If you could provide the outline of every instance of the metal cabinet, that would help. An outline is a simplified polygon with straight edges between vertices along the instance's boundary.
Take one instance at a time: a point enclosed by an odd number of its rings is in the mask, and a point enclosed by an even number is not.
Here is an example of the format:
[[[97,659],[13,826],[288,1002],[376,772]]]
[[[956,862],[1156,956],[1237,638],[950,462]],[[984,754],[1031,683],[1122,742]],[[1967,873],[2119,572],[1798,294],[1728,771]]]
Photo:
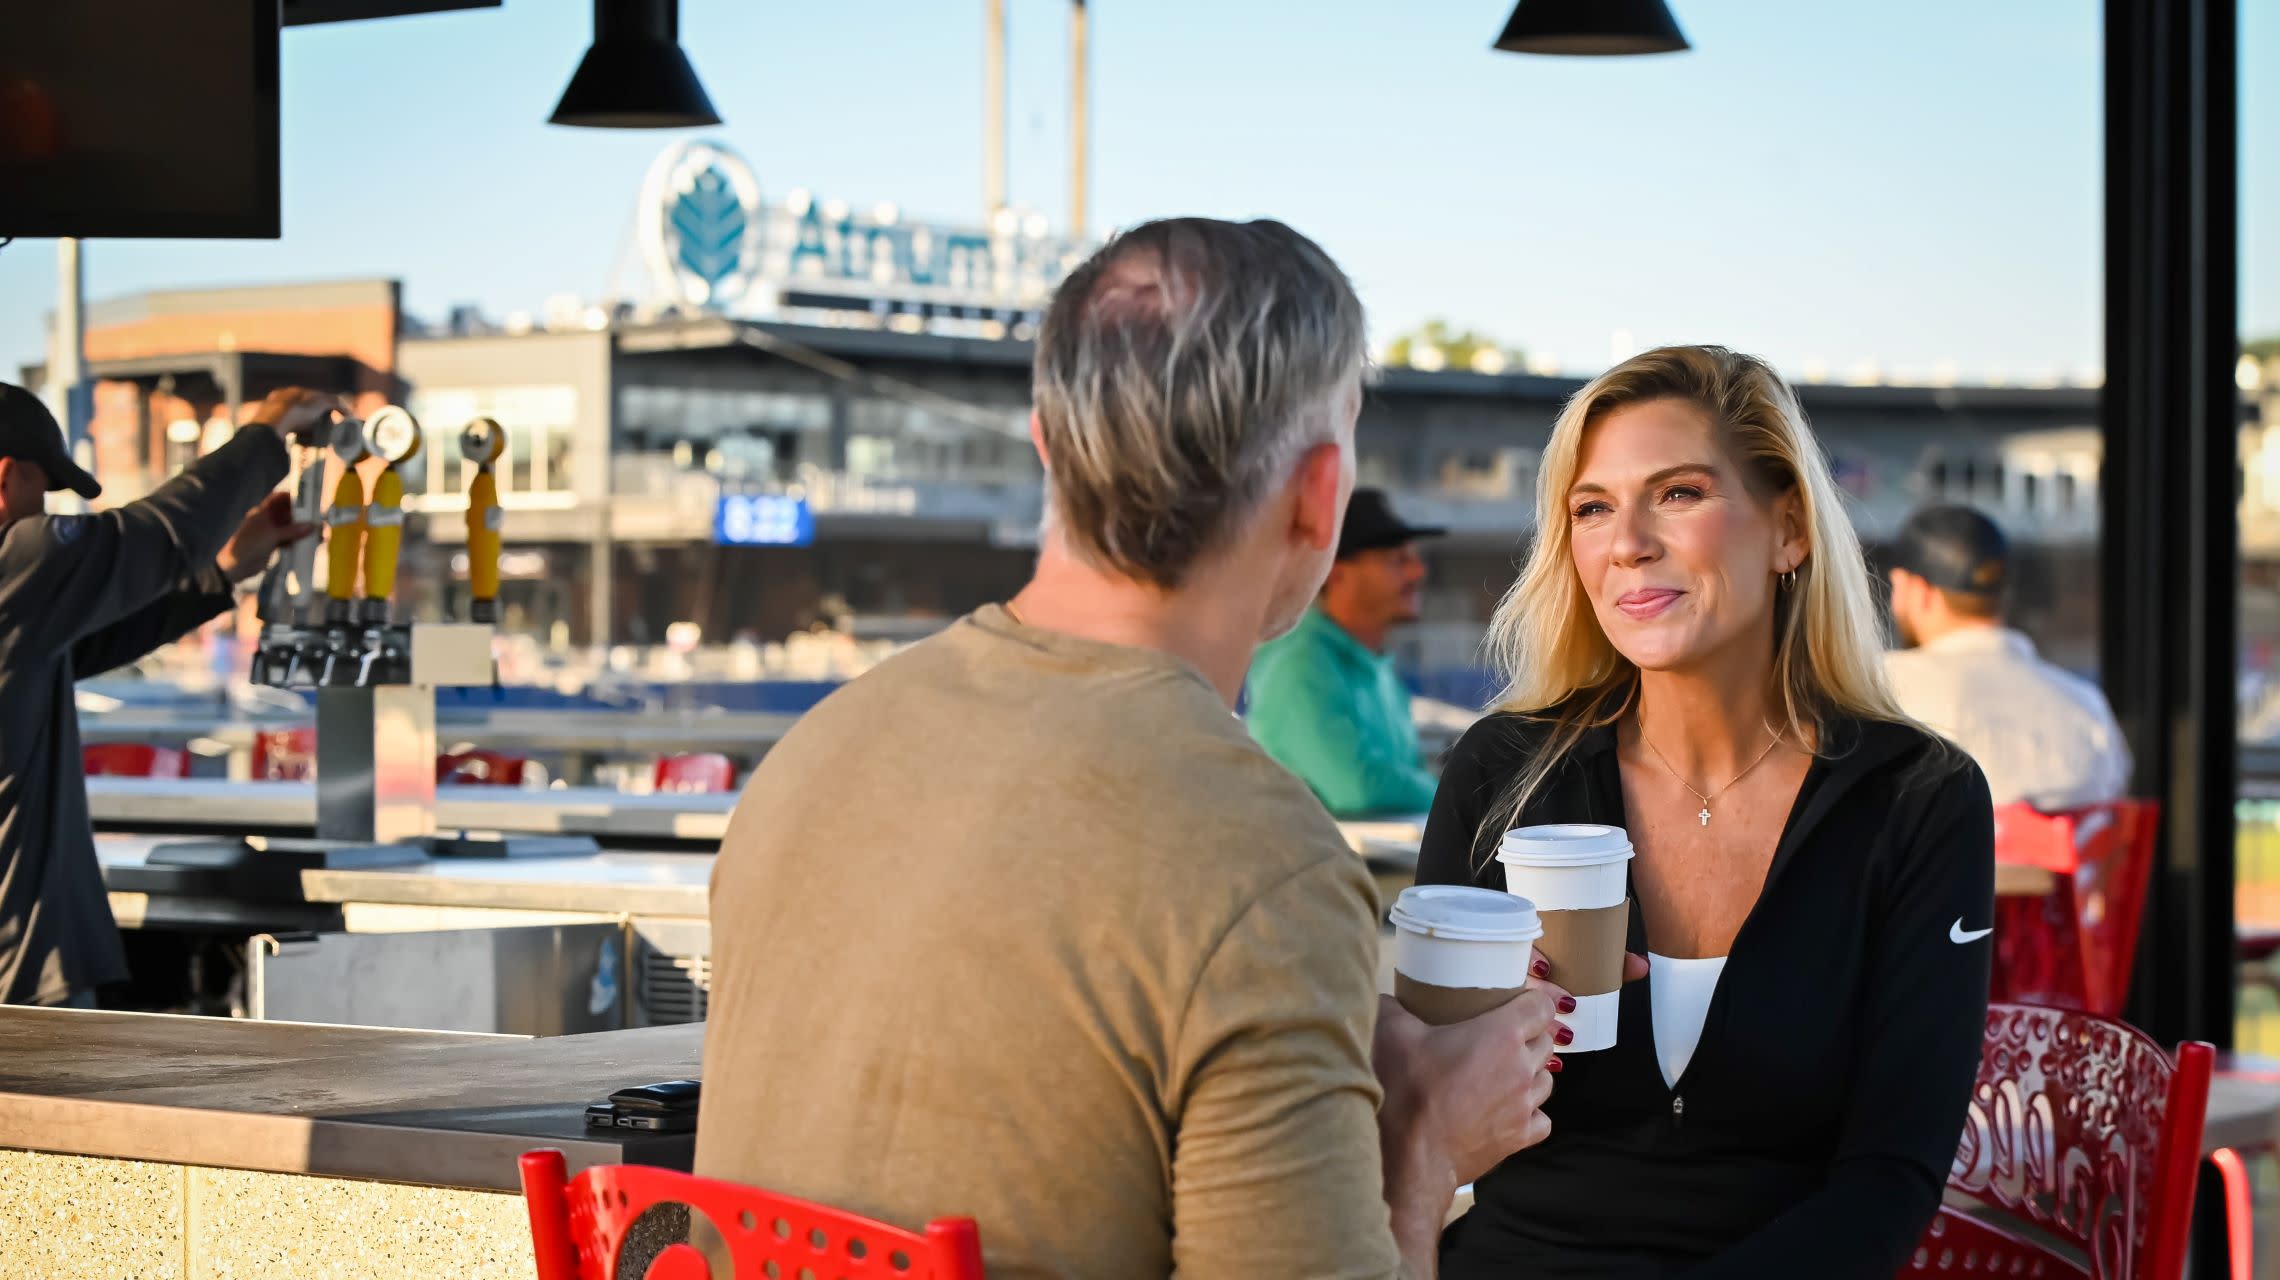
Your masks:
[[[246,989],[249,1015],[256,1019],[545,1036],[618,1029],[629,1025],[628,930],[615,921],[535,926],[378,933],[261,934],[248,940]]]

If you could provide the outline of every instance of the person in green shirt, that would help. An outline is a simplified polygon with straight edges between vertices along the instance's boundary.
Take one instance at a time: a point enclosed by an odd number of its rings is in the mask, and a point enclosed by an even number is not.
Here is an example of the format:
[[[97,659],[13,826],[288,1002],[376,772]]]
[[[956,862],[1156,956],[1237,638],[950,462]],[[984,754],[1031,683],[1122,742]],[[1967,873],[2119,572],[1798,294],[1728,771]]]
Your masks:
[[[1253,736],[1269,754],[1304,781],[1335,817],[1424,814],[1433,800],[1437,781],[1423,765],[1408,692],[1385,652],[1392,627],[1417,620],[1427,570],[1414,542],[1446,533],[1444,529],[1409,525],[1395,513],[1382,490],[1355,489],[1344,522],[1334,565],[1316,601],[1291,632],[1261,647],[1248,677],[1248,723]]]

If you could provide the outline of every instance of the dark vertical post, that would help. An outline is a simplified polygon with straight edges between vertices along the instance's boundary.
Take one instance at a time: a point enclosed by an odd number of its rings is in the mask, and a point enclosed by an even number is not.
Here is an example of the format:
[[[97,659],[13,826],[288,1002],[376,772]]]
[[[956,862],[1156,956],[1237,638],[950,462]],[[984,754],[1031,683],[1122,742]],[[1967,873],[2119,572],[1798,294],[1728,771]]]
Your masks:
[[[2102,662],[2106,687],[2137,759],[2135,793],[2160,800],[2165,812],[2128,1016],[2164,1043],[2191,1037],[2230,1046],[2233,1028],[2238,532],[2237,261],[2237,18],[2235,0],[2107,0],[2105,12],[2106,370],[2103,394]]]

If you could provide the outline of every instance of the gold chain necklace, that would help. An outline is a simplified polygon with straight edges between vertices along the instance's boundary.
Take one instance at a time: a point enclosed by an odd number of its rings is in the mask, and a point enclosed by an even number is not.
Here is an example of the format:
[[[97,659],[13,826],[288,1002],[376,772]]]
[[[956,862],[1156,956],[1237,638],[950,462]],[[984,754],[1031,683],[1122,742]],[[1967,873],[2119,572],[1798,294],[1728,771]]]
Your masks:
[[[1673,767],[1650,739],[1641,720],[1640,725],[1640,739],[1666,771],[1701,802],[1702,807],[1697,815],[1700,825],[1706,827],[1712,816],[1711,803],[1716,796],[1721,795],[1739,782],[1757,767],[1779,743],[1779,735],[1773,735],[1763,751],[1728,782],[1707,794],[1697,789]],[[1768,726],[1767,733],[1773,734]]]

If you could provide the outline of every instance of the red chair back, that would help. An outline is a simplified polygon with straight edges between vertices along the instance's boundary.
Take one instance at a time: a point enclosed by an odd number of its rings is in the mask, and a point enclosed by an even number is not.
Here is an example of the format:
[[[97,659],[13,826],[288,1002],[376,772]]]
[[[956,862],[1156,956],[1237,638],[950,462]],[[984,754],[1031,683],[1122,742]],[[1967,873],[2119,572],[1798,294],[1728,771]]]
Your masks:
[[[317,740],[313,725],[288,729],[260,731],[254,734],[250,776],[257,781],[303,781],[314,777]]]
[[[2054,1239],[2080,1252],[2073,1271],[2100,1280],[2177,1280],[2183,1273],[2214,1049],[2201,1041],[2181,1044],[2174,1060],[2133,1027],[2074,1011],[2000,1003],[1989,1007],[1982,1061],[1947,1187],[1947,1207],[1923,1239],[1906,1274],[1996,1275],[1980,1225],[2021,1248],[2025,1239]],[[2026,1256],[2063,1260],[2046,1247]]]
[[[2091,1274],[2079,1260],[2054,1253],[2048,1247],[1944,1204],[1925,1233],[1909,1265],[1903,1268],[1901,1276],[1938,1275],[2004,1277],[2030,1276],[2045,1280],[2090,1280]]]
[[[437,760],[437,782],[443,785],[481,785],[519,787],[524,781],[527,759],[479,749],[471,749],[440,755]]]
[[[189,776],[188,753],[182,749],[141,744],[98,744],[83,747],[83,774],[89,777],[102,776],[165,779],[179,779]]]
[[[2120,800],[2048,816],[2020,803],[1995,809],[1996,853],[1999,861],[2040,867],[2057,874],[2057,885],[2045,899],[2003,899],[1998,903],[1994,998],[2082,1010],[2109,1018],[2118,1016],[2128,991],[2159,826],[2159,805],[2152,801]]]
[[[846,1280],[985,1280],[977,1228],[970,1218],[937,1219],[918,1234],[835,1209],[741,1185],[647,1166],[597,1166],[569,1179],[562,1152],[545,1148],[521,1156],[521,1177],[532,1228],[538,1280],[714,1280],[702,1252],[687,1244],[672,1244],[658,1253],[643,1277],[617,1273],[618,1256],[631,1227],[652,1205],[679,1204],[709,1220],[733,1262],[735,1277],[825,1275]]]
[[[661,758],[656,764],[653,777],[653,791],[660,793],[726,793],[734,789],[735,767],[726,755],[715,753],[694,753]]]

